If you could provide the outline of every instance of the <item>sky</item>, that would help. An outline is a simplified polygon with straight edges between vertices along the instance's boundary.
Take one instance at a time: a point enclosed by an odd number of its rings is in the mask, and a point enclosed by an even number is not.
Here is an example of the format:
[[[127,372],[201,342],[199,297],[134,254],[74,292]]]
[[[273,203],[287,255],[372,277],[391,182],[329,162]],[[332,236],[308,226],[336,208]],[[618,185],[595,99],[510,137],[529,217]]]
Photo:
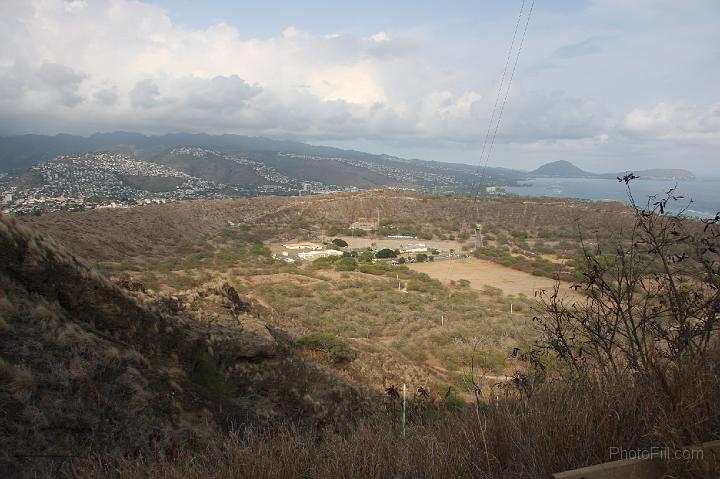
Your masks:
[[[353,2],[340,1],[40,0],[0,0],[0,135],[69,133],[82,135],[120,130],[156,134],[179,132],[231,133],[294,140],[412,158],[530,169],[549,161],[568,160],[585,169],[598,172],[661,167],[690,169],[701,176],[720,176],[720,3],[716,0],[590,0],[584,1],[516,0]]]

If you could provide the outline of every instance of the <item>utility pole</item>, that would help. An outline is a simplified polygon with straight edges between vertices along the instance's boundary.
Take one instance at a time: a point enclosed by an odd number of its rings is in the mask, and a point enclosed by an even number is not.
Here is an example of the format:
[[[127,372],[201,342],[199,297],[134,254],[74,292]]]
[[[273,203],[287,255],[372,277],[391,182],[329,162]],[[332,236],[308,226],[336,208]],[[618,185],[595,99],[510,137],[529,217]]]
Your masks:
[[[406,397],[407,387],[405,383],[403,385],[403,401],[402,422],[402,435],[404,439],[406,435]]]
[[[479,249],[483,247],[482,230],[482,225],[479,223],[477,223],[475,229],[475,250]]]
[[[380,226],[380,209],[379,206],[376,210],[377,214],[377,227],[379,230]]]

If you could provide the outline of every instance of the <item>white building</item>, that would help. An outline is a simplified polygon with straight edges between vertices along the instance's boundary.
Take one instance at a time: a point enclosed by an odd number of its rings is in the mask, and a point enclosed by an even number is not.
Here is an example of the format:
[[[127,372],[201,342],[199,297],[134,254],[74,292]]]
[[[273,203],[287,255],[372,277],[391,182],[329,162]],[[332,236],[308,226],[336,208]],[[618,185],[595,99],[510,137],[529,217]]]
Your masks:
[[[298,257],[303,260],[314,260],[320,258],[332,256],[342,256],[343,252],[335,250],[319,250],[321,251],[316,251],[302,252],[298,253]]]
[[[400,250],[403,253],[424,253],[429,251],[426,245],[422,243],[414,244],[401,245]]]
[[[284,244],[281,246],[284,248],[290,250],[308,249],[311,250],[319,250],[323,249],[323,245],[315,243],[307,242],[302,242],[304,243]]]

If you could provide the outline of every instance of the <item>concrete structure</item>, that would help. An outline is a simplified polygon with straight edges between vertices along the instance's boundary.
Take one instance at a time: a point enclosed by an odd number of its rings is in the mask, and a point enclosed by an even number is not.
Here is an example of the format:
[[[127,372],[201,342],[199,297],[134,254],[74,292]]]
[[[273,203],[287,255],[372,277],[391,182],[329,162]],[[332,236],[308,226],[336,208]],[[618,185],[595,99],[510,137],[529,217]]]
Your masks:
[[[424,253],[428,252],[427,246],[423,243],[419,243],[417,244],[408,244],[404,245],[399,248],[401,253]]]
[[[483,247],[482,226],[482,225],[478,223],[475,228],[475,249],[478,249]]]
[[[299,250],[303,249],[316,250],[320,250],[324,248],[324,246],[320,244],[316,243],[308,242],[303,242],[301,243],[283,244],[282,247],[289,250]]]
[[[710,461],[717,461],[720,456],[720,440],[683,448],[679,450],[672,450],[664,448],[655,448],[655,450],[627,451],[625,452],[633,453],[630,458],[620,460],[553,474],[553,479],[655,479],[663,477],[667,477],[668,469],[666,461],[679,453],[677,460],[689,460],[704,461],[709,465]]]
[[[316,251],[302,252],[298,253],[298,257],[303,260],[309,260],[311,261],[320,258],[334,256],[342,256],[343,252],[335,250],[322,250],[320,251]]]

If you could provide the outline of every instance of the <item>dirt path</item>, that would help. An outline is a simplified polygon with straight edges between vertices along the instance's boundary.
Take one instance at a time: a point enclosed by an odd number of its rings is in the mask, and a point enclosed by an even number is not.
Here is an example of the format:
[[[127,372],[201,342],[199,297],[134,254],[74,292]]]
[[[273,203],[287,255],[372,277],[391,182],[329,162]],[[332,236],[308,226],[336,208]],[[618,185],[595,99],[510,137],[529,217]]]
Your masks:
[[[541,289],[551,290],[556,282],[551,278],[537,276],[500,265],[490,261],[470,258],[468,259],[409,264],[408,267],[416,271],[426,273],[431,277],[437,279],[447,285],[451,280],[456,281],[462,279],[470,281],[470,287],[481,291],[484,287],[489,286],[502,289],[505,294],[524,294],[529,297],[533,297],[536,290]],[[561,293],[569,295],[573,292],[569,289],[570,283],[561,282]]]

